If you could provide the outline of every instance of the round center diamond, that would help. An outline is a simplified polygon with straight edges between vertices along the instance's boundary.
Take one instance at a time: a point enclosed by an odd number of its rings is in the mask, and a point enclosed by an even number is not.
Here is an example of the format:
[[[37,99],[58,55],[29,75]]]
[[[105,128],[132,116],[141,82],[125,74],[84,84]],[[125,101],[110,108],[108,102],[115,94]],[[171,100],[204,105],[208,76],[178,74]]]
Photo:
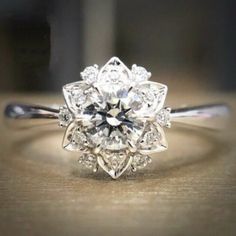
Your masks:
[[[128,106],[128,102],[119,100],[116,104],[112,104],[106,101],[104,108],[96,102],[90,105],[84,110],[84,114],[87,118],[88,124],[86,132],[90,139],[96,146],[98,145],[110,150],[117,150],[127,148],[129,141],[135,141],[142,133],[144,127],[143,123],[138,121],[132,117],[132,109]]]

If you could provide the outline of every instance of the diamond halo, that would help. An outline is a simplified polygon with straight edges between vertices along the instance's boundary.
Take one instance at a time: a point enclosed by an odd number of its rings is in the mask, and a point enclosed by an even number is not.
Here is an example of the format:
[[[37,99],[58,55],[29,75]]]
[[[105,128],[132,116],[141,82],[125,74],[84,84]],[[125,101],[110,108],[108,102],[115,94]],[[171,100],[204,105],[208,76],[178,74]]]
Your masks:
[[[167,144],[163,127],[170,127],[169,108],[164,108],[164,104],[167,92],[167,86],[159,83],[148,81],[151,75],[144,67],[133,65],[130,71],[120,59],[116,57],[112,57],[100,70],[97,65],[87,67],[81,73],[82,81],[71,83],[63,86],[63,94],[65,99],[66,105],[60,109],[59,118],[60,125],[66,129],[63,141],[63,148],[70,151],[83,152],[78,162],[96,172],[99,166],[113,178],[115,179],[122,175],[128,169],[135,171],[144,167],[152,161],[148,155],[153,153],[163,151],[167,149]]]

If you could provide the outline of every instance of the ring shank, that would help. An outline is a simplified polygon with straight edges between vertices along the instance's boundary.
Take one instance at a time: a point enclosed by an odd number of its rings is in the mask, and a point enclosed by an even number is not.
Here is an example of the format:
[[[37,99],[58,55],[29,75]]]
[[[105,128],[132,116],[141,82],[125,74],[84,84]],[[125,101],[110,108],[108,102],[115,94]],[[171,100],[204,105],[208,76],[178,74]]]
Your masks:
[[[57,119],[58,117],[59,109],[56,109],[49,106],[48,107],[44,106],[36,105],[32,105],[13,103],[11,103],[6,106],[4,114],[5,114],[5,117],[13,119]]]
[[[229,116],[230,111],[229,107],[225,104],[211,104],[207,105],[195,106],[173,109],[171,110],[170,117],[170,122],[182,123],[186,124],[212,128],[220,128],[224,126],[223,123],[225,123],[225,118]],[[6,106],[4,114],[6,118],[13,120],[25,120],[30,119],[51,120],[55,120],[57,123],[59,111],[59,105],[49,106],[45,106],[25,104],[15,103],[11,103]]]
[[[225,127],[227,123],[227,119],[225,118],[228,118],[230,113],[230,109],[228,105],[226,104],[207,104],[209,105],[204,105],[188,107],[173,109],[172,108],[171,115],[171,122],[183,123],[186,124],[203,127],[217,129],[221,129]]]

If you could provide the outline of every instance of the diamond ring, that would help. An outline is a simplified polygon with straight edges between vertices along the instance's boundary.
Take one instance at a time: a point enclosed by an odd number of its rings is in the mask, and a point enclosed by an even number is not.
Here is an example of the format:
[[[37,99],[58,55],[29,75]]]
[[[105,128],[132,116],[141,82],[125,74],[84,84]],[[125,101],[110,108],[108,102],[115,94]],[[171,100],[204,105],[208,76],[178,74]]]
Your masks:
[[[31,118],[40,118],[57,119],[61,128],[66,128],[63,140],[63,148],[69,151],[80,152],[79,162],[96,173],[99,167],[109,174],[112,178],[116,179],[129,169],[133,171],[143,168],[151,162],[150,154],[165,151],[168,147],[164,131],[165,128],[171,128],[171,122],[181,121],[181,119],[192,118],[203,119],[228,115],[228,109],[227,105],[207,105],[176,109],[172,109],[164,106],[165,100],[167,93],[167,86],[156,82],[148,81],[152,74],[143,67],[134,64],[130,70],[118,57],[112,57],[104,66],[100,68],[96,65],[87,67],[81,73],[82,81],[75,82],[63,86],[63,93],[66,104],[57,108],[38,106],[19,104],[10,104],[6,107],[5,114],[8,118],[22,119]]]

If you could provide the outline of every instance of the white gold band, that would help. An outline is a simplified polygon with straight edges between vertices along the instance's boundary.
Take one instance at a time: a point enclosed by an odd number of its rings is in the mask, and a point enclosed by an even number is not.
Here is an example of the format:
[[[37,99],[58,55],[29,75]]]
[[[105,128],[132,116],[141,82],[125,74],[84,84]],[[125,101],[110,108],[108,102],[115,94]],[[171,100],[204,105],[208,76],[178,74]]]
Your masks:
[[[207,105],[194,106],[172,109],[170,113],[170,119],[172,123],[175,122],[206,127],[214,128],[218,129],[222,126],[219,124],[225,123],[225,118],[229,117],[230,110],[227,104],[209,104]],[[57,105],[49,106],[33,105],[17,103],[9,103],[5,109],[5,117],[9,119],[18,120],[37,119],[43,120],[47,119],[54,120],[58,123],[59,107],[61,106]],[[37,125],[39,124],[37,121]]]

